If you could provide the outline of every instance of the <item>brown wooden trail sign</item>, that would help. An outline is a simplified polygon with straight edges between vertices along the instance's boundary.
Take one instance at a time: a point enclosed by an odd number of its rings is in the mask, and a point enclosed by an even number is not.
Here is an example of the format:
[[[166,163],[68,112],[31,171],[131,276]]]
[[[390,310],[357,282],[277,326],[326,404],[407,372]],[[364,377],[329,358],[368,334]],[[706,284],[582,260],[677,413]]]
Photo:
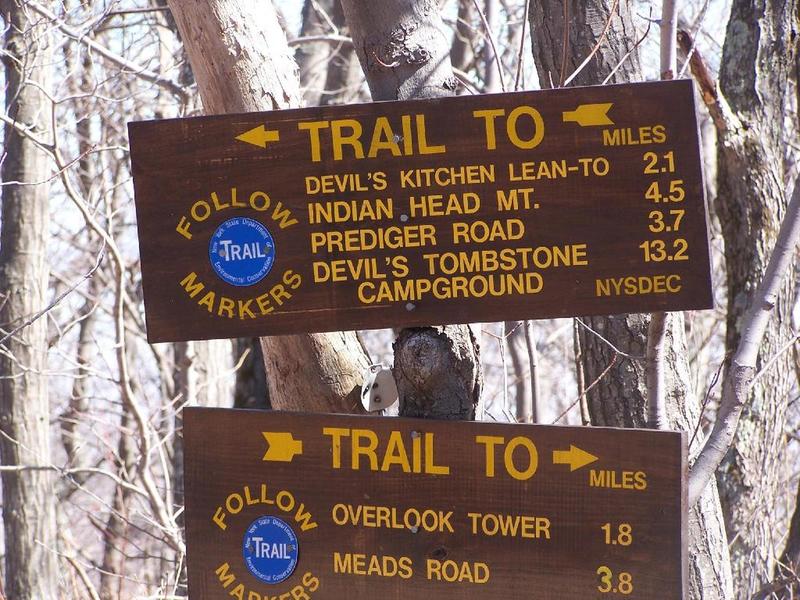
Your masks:
[[[389,102],[133,123],[129,125],[149,341],[164,341],[642,311],[710,308],[712,304],[706,217],[692,82],[672,81],[396,102]]]
[[[606,599],[679,600],[685,597],[687,580],[686,435],[678,432],[501,424],[218,409],[188,408],[184,418],[186,519],[189,595],[192,600],[300,600],[400,598],[411,600],[437,598],[569,600]]]

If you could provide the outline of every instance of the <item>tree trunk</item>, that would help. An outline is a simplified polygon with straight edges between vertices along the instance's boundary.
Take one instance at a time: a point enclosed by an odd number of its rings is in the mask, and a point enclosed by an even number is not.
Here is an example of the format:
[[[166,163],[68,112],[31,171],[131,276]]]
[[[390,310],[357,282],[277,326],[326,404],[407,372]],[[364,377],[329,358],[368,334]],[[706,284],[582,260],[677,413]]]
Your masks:
[[[267,409],[271,408],[269,397],[269,391],[266,380],[266,374],[263,355],[258,338],[239,338],[234,343],[234,361],[242,361],[237,373],[233,404],[234,408]]]
[[[88,388],[89,368],[95,347],[94,338],[96,315],[93,298],[96,291],[95,279],[90,281],[89,298],[84,304],[77,342],[75,362],[77,367],[77,372],[73,380],[68,406],[61,416],[61,438],[70,468],[77,469],[84,469],[92,466],[91,462],[90,449],[82,437],[80,425],[89,410],[89,392]],[[88,473],[79,471],[72,476],[72,480],[79,486],[84,484],[88,478]],[[65,495],[70,495],[76,488],[71,485],[64,490]]]
[[[475,60],[475,39],[476,35],[475,24],[475,7],[474,0],[459,0],[458,4],[457,23],[455,30],[455,35],[450,52],[450,57],[453,68],[466,72],[470,70]]]
[[[517,422],[522,423],[538,423],[537,406],[537,400],[539,395],[538,386],[537,364],[538,360],[534,337],[532,321],[506,321],[504,329],[506,337],[505,341],[508,354],[515,377],[514,391],[515,411]]]
[[[25,326],[26,321],[45,308],[48,298],[47,240],[49,236],[49,185],[24,185],[46,180],[50,173],[48,157],[31,140],[11,126],[5,126],[2,169],[2,228],[0,232],[0,339],[21,326],[19,331],[3,342],[0,352],[0,450],[3,466],[50,465],[50,415],[47,379],[47,319],[42,317]],[[59,597],[59,571],[56,551],[55,484],[53,472],[45,470],[3,471],[2,477],[6,594],[15,600],[39,600]],[[5,57],[6,112],[17,124],[45,143],[51,143],[50,115],[51,105],[44,92],[50,89],[52,54],[47,24],[39,25],[30,19],[26,9],[14,0],[1,0],[0,5],[6,28]]]
[[[301,44],[295,52],[295,59],[299,68],[300,83],[306,106],[316,106],[321,104],[326,83],[331,46],[326,40]],[[335,0],[305,0],[302,12],[302,23],[300,37],[317,36],[333,33],[327,19],[332,19]]]
[[[800,596],[800,484],[798,484],[798,490],[785,549],[776,570],[776,579],[781,585],[782,589],[778,596],[782,600],[789,600]]]
[[[762,276],[788,202],[786,185],[784,120],[788,110],[786,88],[796,63],[798,29],[796,0],[734,0],[724,44],[719,86],[732,111],[731,125],[720,132],[717,209],[725,242],[728,294],[726,348],[728,354],[738,346],[741,319]],[[784,352],[754,387],[740,419],[736,439],[717,476],[731,545],[733,566],[740,598],[748,598],[770,580],[774,567],[775,549],[781,543],[780,532],[787,530],[780,506],[788,499],[785,487],[791,462],[786,460],[786,409],[793,382],[790,352]],[[793,335],[791,322],[794,274],[790,274],[782,289],[762,343],[757,371],[781,351]]]
[[[321,105],[344,104],[357,101],[365,102],[370,100],[369,95],[362,89],[364,78],[358,59],[352,44],[340,44],[331,48],[330,60],[325,83],[325,92],[320,101]],[[349,29],[346,23],[340,0],[335,0],[333,10],[333,20],[343,35],[349,35]]]
[[[179,2],[172,0],[169,4],[184,42],[206,111],[210,113],[261,111],[295,107],[301,104],[296,69],[272,2],[256,4],[242,0],[186,0]],[[293,336],[277,336],[260,338],[273,408],[295,410],[323,410],[348,413],[357,405],[360,385],[369,360],[353,332]]]
[[[595,385],[587,394],[587,407],[592,424],[616,427],[645,427],[647,423],[645,356],[649,315],[637,314],[603,317],[582,317],[578,323],[578,329],[576,353],[582,357],[582,366],[586,386]],[[620,353],[603,340],[600,336],[613,343]]]
[[[598,43],[609,19],[608,32],[598,51],[572,82],[578,85],[599,84],[609,77],[610,84],[642,79],[635,43],[637,39],[628,3],[619,3],[617,12],[611,16],[611,1],[550,0],[541,3],[532,1],[530,14],[534,58],[542,87],[568,79]],[[587,397],[588,411],[593,425],[644,427],[647,421],[645,358],[649,315],[619,315],[611,317],[581,318],[576,337],[576,355],[582,359],[579,368],[586,388],[594,384]],[[710,488],[689,514],[690,599],[695,600],[728,600],[732,595],[731,575],[721,512],[715,489]],[[699,405],[691,389],[682,313],[672,318],[667,340],[666,377],[667,414],[672,427],[692,431],[699,416]],[[564,22],[570,23],[565,39]],[[615,345],[620,353],[599,336]]]
[[[596,85],[602,83],[615,67],[621,66],[608,82],[613,83],[636,81],[642,78],[638,52],[634,50],[637,39],[637,33],[633,25],[631,8],[628,2],[619,2],[617,11],[611,16],[612,1],[604,0],[548,0],[540,2],[532,1],[530,5],[530,19],[532,35],[532,47],[541,88],[559,87],[580,65],[600,40],[609,17],[611,22],[607,32],[594,55],[580,74],[571,82],[575,85]],[[571,24],[565,33],[565,21]],[[629,56],[623,62],[623,57],[630,52]]]
[[[374,100],[404,100],[412,98],[431,98],[452,95],[457,85],[449,59],[450,39],[445,33],[438,2],[434,0],[385,0],[367,3],[354,0],[343,0],[342,5],[355,47]],[[474,419],[482,385],[482,379],[477,343],[469,326],[456,326],[415,328],[401,331],[394,344],[394,372],[398,385],[401,415],[449,419]]]
[[[501,80],[501,75],[498,65],[499,58],[495,54],[495,46],[492,42],[497,21],[498,5],[498,0],[484,0],[484,14],[485,20],[484,41],[482,50],[482,54],[484,81],[484,93],[494,93],[502,91]]]
[[[115,600],[122,597],[126,558],[134,546],[129,541],[129,505],[131,494],[130,490],[123,486],[116,486],[111,501],[111,511],[102,530],[103,534],[103,553],[99,593],[102,600]],[[123,406],[117,449],[117,469],[119,477],[124,481],[130,481],[136,469],[136,455],[133,433],[136,429],[136,425],[127,407]]]
[[[713,483],[708,486],[698,502],[689,511],[689,600],[731,600],[734,588],[723,516],[716,487]],[[701,417],[701,404],[692,387],[692,378],[689,365],[683,313],[673,313],[666,335],[665,382],[666,409],[669,429],[683,430],[691,434]],[[702,449],[702,435],[698,435],[689,449],[690,459]]]
[[[342,4],[360,62],[374,100],[403,100],[413,98],[432,98],[452,95],[458,84],[453,74],[449,59],[450,41],[441,19],[438,0],[384,0],[369,2],[359,2],[352,0],[344,0]]]
[[[400,416],[457,420],[475,420],[475,412],[479,402],[482,385],[478,347],[469,326],[450,326],[443,327],[402,329],[394,344],[395,362],[394,371],[400,402],[399,412]]]

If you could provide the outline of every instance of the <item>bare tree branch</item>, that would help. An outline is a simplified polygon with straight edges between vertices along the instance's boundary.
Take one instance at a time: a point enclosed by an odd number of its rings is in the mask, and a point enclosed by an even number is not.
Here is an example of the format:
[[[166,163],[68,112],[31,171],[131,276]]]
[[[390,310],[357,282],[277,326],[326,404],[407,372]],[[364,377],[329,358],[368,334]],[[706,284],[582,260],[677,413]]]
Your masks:
[[[793,260],[800,233],[800,177],[795,182],[793,194],[780,228],[774,249],[767,266],[766,271],[744,320],[740,341],[724,380],[721,402],[714,426],[700,454],[690,470],[689,483],[689,506],[694,506],[733,442],[741,412],[748,397],[755,374],[760,342],[765,332],[771,312],[775,305],[782,279]]]
[[[661,79],[666,80],[674,79],[677,68],[676,35],[677,27],[677,16],[678,12],[677,7],[678,0],[663,0],[662,5],[662,14],[660,22],[660,67]]]
[[[166,89],[183,101],[188,97],[188,92],[174,81],[135,63],[99,44],[79,31],[70,27],[54,13],[34,0],[27,0],[26,5],[39,14],[51,20],[58,29],[68,37],[79,43],[83,44],[108,61],[120,67],[125,71]]]
[[[668,327],[668,315],[664,312],[652,313],[651,321],[648,326],[646,357],[647,397],[648,403],[648,423],[651,428],[660,429],[666,429],[668,425],[666,412],[665,359],[665,348],[666,334]]]

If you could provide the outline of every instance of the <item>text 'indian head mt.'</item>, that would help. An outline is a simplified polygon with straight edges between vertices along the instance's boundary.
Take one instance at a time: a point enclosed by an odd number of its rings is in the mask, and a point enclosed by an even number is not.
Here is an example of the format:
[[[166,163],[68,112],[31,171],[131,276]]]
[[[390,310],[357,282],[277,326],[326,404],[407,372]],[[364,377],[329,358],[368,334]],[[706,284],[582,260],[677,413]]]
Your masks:
[[[665,82],[368,104],[134,123],[129,124],[149,340],[161,341],[562,316],[708,308],[712,305],[706,214],[692,82]]]

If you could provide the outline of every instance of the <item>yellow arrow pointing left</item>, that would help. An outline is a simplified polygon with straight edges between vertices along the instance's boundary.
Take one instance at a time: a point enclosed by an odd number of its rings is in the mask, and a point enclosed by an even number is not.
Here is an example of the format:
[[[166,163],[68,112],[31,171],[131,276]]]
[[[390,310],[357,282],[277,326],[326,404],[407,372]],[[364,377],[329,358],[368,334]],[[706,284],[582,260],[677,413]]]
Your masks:
[[[575,122],[582,126],[614,125],[613,121],[608,117],[607,113],[613,105],[612,103],[598,103],[594,104],[585,104],[579,105],[574,111],[564,111],[561,119],[565,122]]]
[[[295,440],[291,432],[261,432],[268,445],[267,450],[263,457],[262,461],[285,462],[291,462],[295,455],[302,454],[303,448],[303,444],[301,440]]]
[[[262,124],[239,135],[234,139],[258,146],[262,148],[266,148],[268,142],[277,142],[280,138],[279,130],[267,130],[265,126]]]
[[[570,473],[598,460],[598,457],[571,444],[570,449],[566,451],[558,450],[553,450],[553,464],[565,464],[570,466]]]

